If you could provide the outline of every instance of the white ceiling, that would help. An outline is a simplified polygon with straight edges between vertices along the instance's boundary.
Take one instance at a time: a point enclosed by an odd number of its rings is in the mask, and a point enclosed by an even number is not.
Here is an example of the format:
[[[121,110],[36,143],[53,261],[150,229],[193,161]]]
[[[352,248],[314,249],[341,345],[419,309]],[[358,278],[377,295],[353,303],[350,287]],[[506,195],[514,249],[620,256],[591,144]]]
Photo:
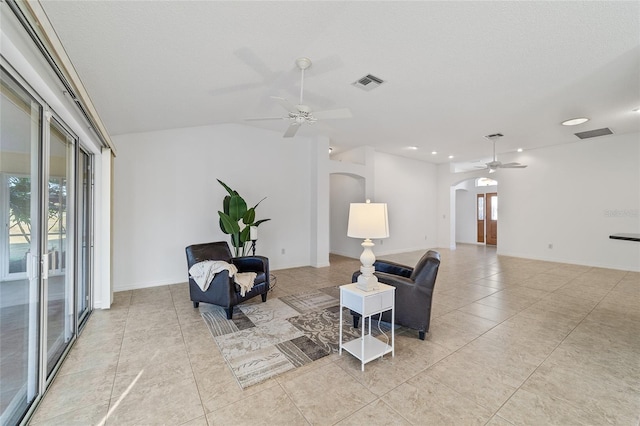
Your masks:
[[[110,135],[224,123],[248,124],[284,133],[286,121],[245,123],[244,117],[280,116],[284,111],[269,96],[283,96],[295,104],[299,97],[300,74],[294,60],[304,55],[314,61],[305,78],[305,103],[315,110],[350,107],[353,119],[326,121],[300,129],[297,136],[328,135],[337,152],[358,146],[373,146],[376,150],[437,163],[483,159],[491,155],[491,143],[482,136],[500,131],[506,136],[498,142],[497,154],[579,141],[572,133],[609,126],[616,135],[640,131],[640,114],[631,111],[640,105],[640,2],[583,1],[561,2],[350,2],[94,1],[41,1]],[[369,93],[350,85],[369,72],[387,82]],[[591,122],[573,127],[560,126],[562,120],[581,116],[591,117]]]

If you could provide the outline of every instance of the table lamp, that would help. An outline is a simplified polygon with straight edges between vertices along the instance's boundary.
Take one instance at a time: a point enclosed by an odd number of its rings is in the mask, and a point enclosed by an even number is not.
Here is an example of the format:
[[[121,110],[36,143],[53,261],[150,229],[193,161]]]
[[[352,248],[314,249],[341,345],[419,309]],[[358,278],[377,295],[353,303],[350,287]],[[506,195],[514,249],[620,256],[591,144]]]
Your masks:
[[[385,238],[389,237],[389,231],[387,209],[387,203],[372,203],[368,200],[364,203],[351,203],[349,213],[347,236],[355,238],[364,238],[362,245],[363,251],[360,257],[361,263],[361,274],[358,278],[357,283],[357,288],[366,291],[371,291],[377,289],[378,285],[377,277],[373,275],[375,268],[373,265],[375,261],[375,256],[372,250],[374,244],[371,239],[374,238]]]

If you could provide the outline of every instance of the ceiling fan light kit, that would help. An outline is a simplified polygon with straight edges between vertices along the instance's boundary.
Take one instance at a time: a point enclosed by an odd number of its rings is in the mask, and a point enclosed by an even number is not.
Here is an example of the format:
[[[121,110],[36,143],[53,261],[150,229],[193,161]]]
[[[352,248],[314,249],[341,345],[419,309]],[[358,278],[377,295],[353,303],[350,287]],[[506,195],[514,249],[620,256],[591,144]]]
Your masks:
[[[292,104],[284,98],[273,96],[270,97],[278,102],[287,112],[287,116],[281,117],[249,118],[244,120],[250,121],[285,120],[289,120],[289,126],[282,137],[288,138],[295,136],[299,128],[304,124],[313,125],[320,119],[332,119],[351,118],[352,115],[349,109],[343,108],[331,110],[317,111],[314,112],[309,106],[305,105],[303,100],[304,88],[304,78],[305,70],[312,66],[312,62],[309,58],[301,57],[295,61],[296,65],[301,71],[300,97],[298,105]]]

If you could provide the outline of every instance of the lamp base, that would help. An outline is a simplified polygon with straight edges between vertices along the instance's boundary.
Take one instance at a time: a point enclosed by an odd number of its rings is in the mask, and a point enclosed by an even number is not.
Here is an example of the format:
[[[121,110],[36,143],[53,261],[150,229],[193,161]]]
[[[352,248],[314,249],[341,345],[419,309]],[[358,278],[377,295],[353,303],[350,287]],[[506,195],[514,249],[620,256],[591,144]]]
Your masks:
[[[378,278],[372,274],[376,271],[373,265],[375,261],[375,256],[372,250],[374,243],[368,238],[362,242],[363,251],[360,257],[361,263],[360,270],[361,274],[358,278],[357,283],[357,288],[365,292],[376,290],[378,287]]]
[[[371,267],[365,266],[361,266],[360,270],[361,274],[357,280],[356,287],[361,290],[367,292],[379,289],[378,288],[378,279],[373,273],[375,269],[372,265]]]

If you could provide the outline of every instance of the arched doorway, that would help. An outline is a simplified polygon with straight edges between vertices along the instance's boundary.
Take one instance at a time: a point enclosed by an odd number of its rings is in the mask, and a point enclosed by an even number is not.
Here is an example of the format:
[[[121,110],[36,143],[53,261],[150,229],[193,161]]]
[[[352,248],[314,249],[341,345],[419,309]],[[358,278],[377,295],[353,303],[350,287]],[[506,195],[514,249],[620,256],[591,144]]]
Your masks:
[[[330,234],[329,245],[329,249],[330,253],[351,257],[359,257],[362,250],[359,240],[347,237],[347,228],[349,208],[349,204],[353,202],[361,202],[365,200],[366,196],[366,181],[364,177],[350,173],[331,173],[330,176],[329,225]]]
[[[454,216],[454,223],[451,228],[453,233],[451,241],[456,243],[467,244],[478,244],[497,245],[498,195],[498,181],[483,177],[471,177],[458,182],[452,185],[452,200]]]

